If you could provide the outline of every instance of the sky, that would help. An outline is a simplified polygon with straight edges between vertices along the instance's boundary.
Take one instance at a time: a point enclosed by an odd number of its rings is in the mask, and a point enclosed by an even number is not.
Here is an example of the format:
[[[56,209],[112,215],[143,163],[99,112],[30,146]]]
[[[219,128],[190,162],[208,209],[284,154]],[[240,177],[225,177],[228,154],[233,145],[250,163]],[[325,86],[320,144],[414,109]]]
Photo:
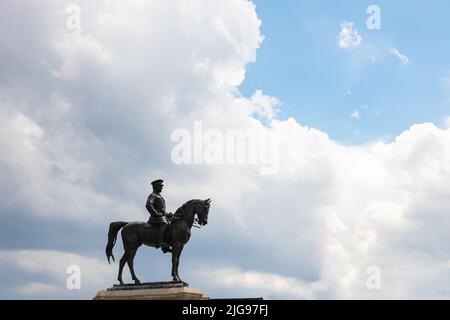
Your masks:
[[[212,198],[207,227],[195,229],[181,256],[180,277],[193,287],[203,290],[211,297],[263,297],[267,299],[450,299],[450,283],[450,72],[448,34],[450,23],[446,17],[450,4],[443,1],[391,1],[363,2],[210,0],[99,1],[4,1],[0,5],[0,299],[87,299],[116,282],[118,263],[108,265],[104,252],[109,224],[113,221],[145,221],[148,217],[145,206],[153,180],[163,178],[167,210],[173,212],[187,200]],[[139,248],[134,267],[142,282],[170,280],[170,256],[148,247]],[[240,149],[228,136],[257,133],[257,137]],[[378,16],[375,29],[367,27],[375,9]],[[119,257],[123,250],[119,239],[113,253]],[[79,286],[70,286],[75,271],[79,276]],[[127,267],[123,279],[132,282]]]
[[[448,98],[440,83],[448,75],[450,44],[446,40],[450,26],[448,15],[450,4],[446,1],[379,1],[375,2],[359,1],[276,1],[255,1],[257,14],[262,21],[261,30],[265,37],[263,44],[258,51],[257,62],[247,67],[246,78],[240,86],[241,93],[248,95],[258,89],[281,100],[283,105],[282,117],[294,116],[300,123],[327,132],[334,140],[349,144],[362,143],[382,137],[389,141],[416,122],[432,122],[442,126],[448,113]],[[361,39],[357,47],[341,48],[337,39],[336,27],[344,22],[351,22]],[[365,12],[370,5],[377,5],[380,10],[380,29],[368,29],[366,22],[371,15]],[[403,61],[391,52],[392,48],[408,59]],[[350,117],[356,110],[360,117]]]

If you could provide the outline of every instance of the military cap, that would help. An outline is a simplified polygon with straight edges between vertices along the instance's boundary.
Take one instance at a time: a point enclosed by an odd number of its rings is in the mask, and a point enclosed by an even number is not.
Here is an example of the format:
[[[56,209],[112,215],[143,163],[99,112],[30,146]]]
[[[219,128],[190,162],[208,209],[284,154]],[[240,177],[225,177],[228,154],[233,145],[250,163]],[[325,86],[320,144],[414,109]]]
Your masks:
[[[158,179],[156,180],[151,182],[151,185],[155,186],[153,185],[163,184],[163,180],[162,179]]]

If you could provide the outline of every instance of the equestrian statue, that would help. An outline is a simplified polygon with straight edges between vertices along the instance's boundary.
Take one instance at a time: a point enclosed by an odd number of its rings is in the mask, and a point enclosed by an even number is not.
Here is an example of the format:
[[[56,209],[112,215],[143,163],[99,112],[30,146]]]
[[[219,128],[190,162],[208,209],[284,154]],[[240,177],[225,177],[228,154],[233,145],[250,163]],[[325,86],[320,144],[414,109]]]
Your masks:
[[[142,244],[157,248],[161,248],[164,253],[171,252],[172,256],[172,269],[171,274],[174,281],[182,281],[179,276],[178,269],[180,256],[184,246],[190,239],[192,226],[199,227],[206,225],[208,220],[208,216],[211,199],[204,200],[194,199],[188,201],[178,208],[174,214],[166,212],[165,201],[161,194],[163,186],[163,180],[159,179],[152,182],[153,191],[149,196],[147,200],[146,207],[150,215],[148,222],[128,222],[120,221],[112,222],[109,227],[108,238],[108,242],[106,248],[106,254],[109,264],[111,257],[114,262],[113,248],[116,242],[118,233],[120,228],[123,245],[125,251],[119,263],[118,281],[123,286],[122,273],[125,263],[128,264],[132,277],[136,285],[141,283],[134,272],[133,263],[134,258],[138,249]]]

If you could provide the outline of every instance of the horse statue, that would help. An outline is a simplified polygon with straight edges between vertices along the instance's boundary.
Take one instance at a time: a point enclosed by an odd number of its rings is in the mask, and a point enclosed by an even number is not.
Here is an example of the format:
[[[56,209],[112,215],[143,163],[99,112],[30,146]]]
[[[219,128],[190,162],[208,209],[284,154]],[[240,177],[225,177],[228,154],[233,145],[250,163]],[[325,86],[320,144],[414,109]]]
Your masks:
[[[172,269],[171,274],[174,281],[182,281],[179,276],[178,269],[180,256],[184,246],[190,239],[192,225],[198,228],[207,224],[209,210],[211,199],[202,200],[194,199],[188,201],[178,208],[171,218],[170,223],[165,234],[165,240],[172,248]],[[113,248],[116,242],[119,230],[122,229],[121,234],[125,252],[120,260],[118,276],[119,283],[123,286],[122,273],[125,263],[129,263],[128,264],[132,277],[136,285],[141,283],[134,272],[133,261],[138,248],[143,244],[148,246],[155,247],[158,234],[158,229],[145,222],[131,222],[118,221],[110,223],[108,237],[108,242],[106,248],[106,255],[109,263],[111,258],[115,261],[113,253]]]

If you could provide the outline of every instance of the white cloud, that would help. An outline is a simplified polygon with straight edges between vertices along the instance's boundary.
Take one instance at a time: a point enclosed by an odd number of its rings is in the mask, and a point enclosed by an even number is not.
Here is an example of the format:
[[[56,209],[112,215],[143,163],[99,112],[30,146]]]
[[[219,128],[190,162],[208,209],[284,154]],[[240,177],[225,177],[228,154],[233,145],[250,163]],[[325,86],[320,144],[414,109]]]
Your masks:
[[[361,117],[360,113],[358,113],[360,112],[356,110],[354,111],[350,114],[350,117],[360,119]]]
[[[373,298],[450,297],[448,267],[450,221],[446,209],[450,207],[450,129],[442,130],[431,124],[414,125],[389,143],[381,142],[359,146],[345,146],[330,139],[326,133],[299,124],[295,119],[279,120],[275,118],[278,100],[258,91],[251,97],[243,97],[236,88],[244,78],[246,64],[255,60],[257,50],[263,38],[254,5],[246,1],[179,1],[94,3],[90,1],[81,2],[83,33],[72,43],[73,34],[66,31],[57,7],[12,1],[4,8],[34,14],[28,19],[4,20],[5,29],[19,33],[14,38],[27,44],[27,50],[17,52],[1,51],[2,72],[9,81],[0,85],[0,213],[20,211],[29,216],[104,228],[112,220],[143,220],[147,218],[143,202],[148,195],[150,178],[162,177],[166,180],[165,196],[169,211],[191,198],[213,197],[209,226],[195,234],[195,244],[206,249],[187,251],[185,257],[206,259],[210,263],[222,259],[237,266],[234,271],[247,280],[240,283],[230,270],[215,269],[239,290],[248,288],[282,296],[283,289],[293,296],[340,298]],[[191,128],[196,119],[218,130],[256,128],[279,131],[280,170],[276,176],[261,176],[256,166],[175,166],[170,162],[171,132],[177,128]],[[0,260],[39,278],[44,274],[54,280],[49,283],[34,279],[26,286],[18,284],[17,291],[28,296],[41,289],[50,294],[54,288],[64,286],[67,263],[80,264],[93,276],[86,280],[92,293],[109,285],[115,277],[116,265],[111,269],[97,259],[51,251],[2,251]],[[367,266],[376,264],[382,269],[383,291],[368,291],[366,287]],[[362,39],[350,23],[345,23],[341,32],[340,47],[347,48],[360,46]],[[265,127],[251,115],[255,112],[269,122]],[[16,27],[24,21],[36,28]],[[226,282],[218,281],[214,287],[229,286]],[[215,289],[205,282],[203,290]],[[20,34],[31,28],[34,34]],[[9,65],[21,65],[11,72]],[[210,251],[212,242],[219,249]],[[46,64],[35,64],[44,59]]]
[[[445,118],[444,122],[447,128],[450,128],[450,116],[449,116]]]
[[[68,35],[66,35],[60,39],[54,41],[52,45],[55,52],[62,58],[61,65],[55,70],[49,70],[56,77],[67,80],[76,78],[81,66],[85,67],[92,63],[94,65],[98,64],[101,65],[103,64],[107,67],[113,67],[116,58],[113,52],[90,35],[89,34],[83,35],[77,32],[73,32]]]
[[[353,29],[355,23],[351,22],[343,22],[341,25],[341,30],[339,34],[338,39],[339,47],[344,49],[355,48],[360,46],[362,42],[362,37],[361,37],[356,29]]]
[[[254,113],[266,119],[270,120],[274,118],[276,114],[279,110],[278,106],[282,103],[277,99],[273,97],[269,96],[263,94],[261,90],[256,90],[256,92],[252,95],[250,99],[245,98],[241,97],[236,100],[236,103],[249,111],[249,113]]]
[[[80,295],[93,297],[96,292],[109,286],[114,278],[117,266],[112,265],[108,265],[106,261],[71,253],[51,250],[2,250],[0,253],[0,265],[9,269],[13,269],[30,275],[34,275],[38,278],[47,280],[47,282],[39,281],[41,282],[32,281],[28,283],[19,285],[13,290],[25,298],[76,298]],[[80,267],[81,275],[81,289],[69,290],[66,285],[66,282],[70,274],[67,273],[67,268],[72,265],[76,265]]]
[[[41,298],[47,295],[50,296],[56,296],[63,293],[64,289],[58,286],[45,283],[33,282],[27,283],[29,284],[18,286],[15,290],[15,292],[24,297],[32,297],[36,296]]]
[[[389,52],[397,58],[399,59],[402,64],[409,64],[410,62],[409,58],[405,55],[400,53],[397,48],[393,48],[389,49]]]
[[[197,277],[198,280],[211,285],[229,289],[240,288],[246,291],[247,295],[261,296],[265,297],[282,296],[288,296],[295,299],[315,299],[321,293],[327,290],[326,286],[322,282],[312,283],[306,283],[292,277],[284,277],[276,274],[252,271],[244,271],[234,267],[225,268],[221,267],[212,267],[198,266],[193,272],[193,276]]]
[[[92,221],[102,221],[102,216],[107,214],[113,216],[115,211],[127,204],[128,210],[119,214],[123,215],[128,213],[130,218],[139,211],[133,204],[115,201],[106,195],[91,189],[93,174],[95,170],[95,163],[104,159],[102,155],[94,149],[99,146],[99,142],[79,132],[68,123],[64,115],[58,116],[58,109],[65,105],[66,101],[59,99],[49,102],[48,110],[41,112],[49,112],[46,125],[40,125],[28,115],[14,107],[14,103],[23,103],[6,100],[2,100],[0,95],[0,147],[4,154],[0,158],[0,165],[5,169],[0,178],[0,189],[5,191],[1,196],[4,208],[10,208],[18,205],[23,208],[32,208],[32,212],[38,216],[80,220],[88,218]],[[15,181],[19,184],[14,191],[9,189],[8,181]],[[96,216],[88,212],[92,210],[97,211]],[[58,212],[65,212],[64,216],[58,217]],[[10,192],[15,194],[11,197]]]
[[[144,149],[164,154],[170,149],[169,141],[164,145],[159,144],[159,135],[170,138],[170,131],[196,117],[202,118],[205,112],[217,110],[209,106],[216,103],[223,113],[236,98],[228,89],[241,83],[245,72],[245,64],[255,60],[255,50],[262,40],[259,30],[260,22],[251,3],[246,1],[234,0],[224,3],[217,0],[201,7],[201,15],[192,12],[200,4],[195,1],[179,1],[170,4],[162,1],[147,4],[113,5],[98,5],[88,1],[80,3],[83,33],[71,32],[64,23],[57,25],[58,21],[64,22],[64,6],[38,5],[32,9],[53,28],[40,30],[41,35],[28,42],[45,48],[39,51],[44,57],[47,74],[38,71],[40,89],[20,87],[0,87],[0,111],[3,121],[0,145],[4,151],[2,161],[4,175],[0,176],[1,188],[12,190],[7,186],[9,181],[21,181],[12,198],[8,192],[2,193],[4,207],[20,207],[35,214],[56,219],[89,220],[103,223],[111,219],[144,219],[147,213],[138,205],[145,192],[142,188],[148,185],[148,178],[141,172],[152,172],[153,153],[145,153],[144,167],[130,164],[130,156],[140,158]],[[278,101],[257,91],[249,104],[249,108],[263,116],[274,117]],[[94,186],[103,182],[120,178],[114,197]],[[39,92],[52,91],[44,85],[55,81],[55,76],[62,90],[49,93],[48,98]],[[236,113],[226,112],[229,120],[239,113],[247,114],[248,108],[236,109]],[[135,174],[118,175],[125,165]],[[177,21],[167,29],[160,30],[169,21]],[[142,10],[152,13],[152,18],[142,16]],[[21,5],[11,3],[11,8]],[[32,25],[42,25],[33,20]],[[141,140],[139,147],[134,143]]]

